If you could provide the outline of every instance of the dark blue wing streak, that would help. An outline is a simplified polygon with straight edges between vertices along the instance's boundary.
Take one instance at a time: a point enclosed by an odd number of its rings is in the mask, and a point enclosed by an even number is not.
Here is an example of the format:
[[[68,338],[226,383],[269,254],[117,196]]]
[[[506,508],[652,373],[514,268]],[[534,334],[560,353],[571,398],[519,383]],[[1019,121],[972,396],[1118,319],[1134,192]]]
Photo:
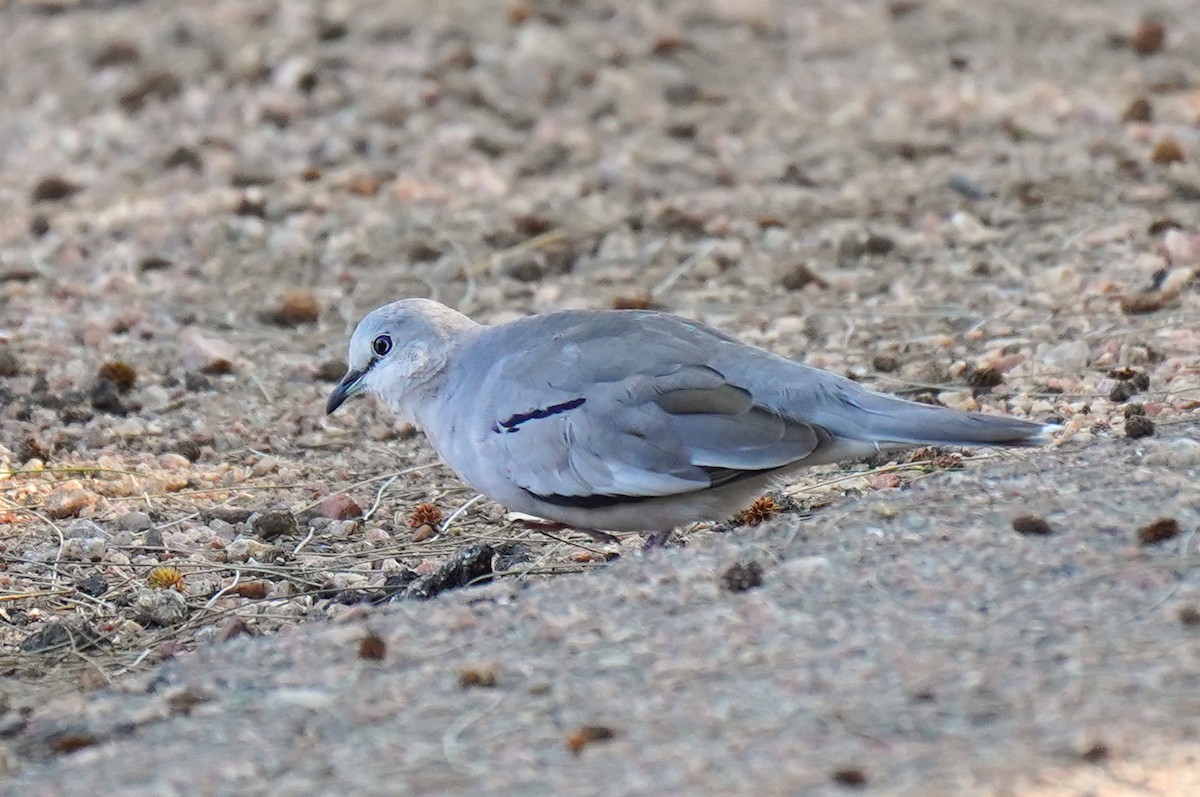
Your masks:
[[[532,420],[542,419],[578,408],[584,404],[587,400],[581,397],[573,400],[513,415],[507,419],[499,422],[491,427],[494,433],[510,433],[519,431],[520,425]]]

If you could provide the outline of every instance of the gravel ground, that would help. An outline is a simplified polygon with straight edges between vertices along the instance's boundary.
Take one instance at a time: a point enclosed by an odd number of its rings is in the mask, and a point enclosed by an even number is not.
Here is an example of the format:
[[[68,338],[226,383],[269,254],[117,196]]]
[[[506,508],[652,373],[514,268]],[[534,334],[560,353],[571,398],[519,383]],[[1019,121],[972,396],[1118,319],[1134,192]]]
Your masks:
[[[1186,794],[1200,789],[1195,743],[1200,613],[1196,556],[1199,377],[1200,26],[1188,0],[1163,0],[1149,17],[1123,3],[677,1],[650,8],[577,2],[323,3],[16,0],[0,7],[0,739],[15,794],[121,792],[280,793],[571,793]],[[921,400],[1063,421],[1056,447],[1022,455],[943,451],[819,470],[780,491],[772,519],[688,530],[680,547],[642,557],[636,538],[612,546],[524,529],[440,468],[419,437],[364,400],[328,420],[322,411],[354,323],[373,306],[406,295],[431,295],[489,322],[562,307],[655,306],[714,324],[747,341]]]

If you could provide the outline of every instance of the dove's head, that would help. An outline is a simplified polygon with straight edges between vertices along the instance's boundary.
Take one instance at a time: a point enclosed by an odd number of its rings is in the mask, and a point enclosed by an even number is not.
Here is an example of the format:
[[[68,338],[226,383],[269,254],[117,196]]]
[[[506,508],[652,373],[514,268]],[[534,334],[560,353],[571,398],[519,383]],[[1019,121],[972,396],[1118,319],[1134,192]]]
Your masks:
[[[478,326],[467,317],[439,303],[425,299],[406,299],[383,306],[371,312],[359,322],[350,340],[348,371],[328,398],[327,413],[333,413],[349,396],[366,391],[385,402],[394,412],[405,416],[405,398],[413,388],[437,376],[466,332]]]

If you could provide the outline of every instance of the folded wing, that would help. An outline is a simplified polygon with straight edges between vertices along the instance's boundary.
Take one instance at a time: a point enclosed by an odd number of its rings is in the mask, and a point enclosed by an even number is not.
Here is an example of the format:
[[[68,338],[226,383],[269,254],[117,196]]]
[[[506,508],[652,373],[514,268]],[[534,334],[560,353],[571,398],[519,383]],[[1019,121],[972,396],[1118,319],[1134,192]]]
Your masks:
[[[518,407],[492,426],[492,443],[498,450],[508,478],[538,499],[565,506],[598,507],[703,490],[783,468],[803,460],[828,439],[819,428],[787,419],[757,404],[748,390],[733,384],[712,367],[674,362],[668,368],[649,367],[610,381],[579,384],[577,394],[537,399],[538,391],[527,392],[526,407]]]

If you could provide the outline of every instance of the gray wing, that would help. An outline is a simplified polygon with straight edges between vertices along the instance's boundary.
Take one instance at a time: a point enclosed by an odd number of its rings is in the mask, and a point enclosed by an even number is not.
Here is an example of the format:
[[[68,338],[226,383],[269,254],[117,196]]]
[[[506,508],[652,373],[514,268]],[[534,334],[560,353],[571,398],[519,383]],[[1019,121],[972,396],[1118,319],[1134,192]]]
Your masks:
[[[715,348],[729,340],[677,319],[611,313],[577,316],[561,330],[543,323],[542,336],[505,341],[518,351],[499,362],[481,393],[491,396],[507,390],[503,399],[494,401],[484,442],[494,466],[501,467],[507,480],[542,500],[561,505],[591,507],[697,491],[777,470],[805,459],[829,439],[820,428],[785,417],[757,403],[749,391],[733,383],[708,363]]]

